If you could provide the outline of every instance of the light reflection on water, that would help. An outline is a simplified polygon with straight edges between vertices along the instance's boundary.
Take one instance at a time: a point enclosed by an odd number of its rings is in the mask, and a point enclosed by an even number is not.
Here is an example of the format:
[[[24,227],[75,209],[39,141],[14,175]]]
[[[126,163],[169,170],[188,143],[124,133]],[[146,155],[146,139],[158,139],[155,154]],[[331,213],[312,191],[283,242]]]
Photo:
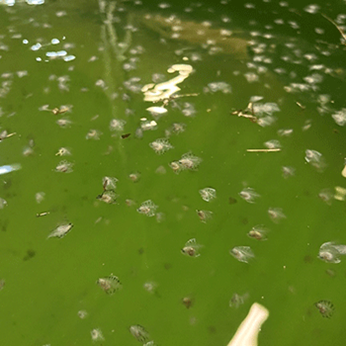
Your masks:
[[[5,321],[0,331],[8,345],[21,344],[20,335],[33,344],[68,344],[83,345],[95,341],[130,343],[136,340],[166,344],[226,345],[255,300],[267,307],[271,315],[260,334],[259,345],[307,344],[324,345],[332,334],[338,339],[344,309],[341,292],[343,270],[336,253],[330,261],[326,250],[321,261],[321,244],[343,244],[345,185],[343,170],[345,165],[344,132],[345,119],[343,54],[345,49],[342,32],[346,17],[337,6],[331,10],[323,5],[262,2],[231,4],[231,2],[150,5],[139,1],[109,2],[100,0],[96,3],[70,2],[48,3],[35,7],[20,2],[0,8],[0,58],[1,172],[5,172],[0,190],[2,264],[0,279]],[[123,288],[110,297],[96,287],[101,278],[119,277]],[[322,319],[314,303],[327,300],[335,309],[331,325]],[[229,302],[238,292],[246,292],[246,300],[236,309],[230,309]],[[187,309],[182,302],[186,297],[194,303]],[[7,162],[20,162],[16,167]]]

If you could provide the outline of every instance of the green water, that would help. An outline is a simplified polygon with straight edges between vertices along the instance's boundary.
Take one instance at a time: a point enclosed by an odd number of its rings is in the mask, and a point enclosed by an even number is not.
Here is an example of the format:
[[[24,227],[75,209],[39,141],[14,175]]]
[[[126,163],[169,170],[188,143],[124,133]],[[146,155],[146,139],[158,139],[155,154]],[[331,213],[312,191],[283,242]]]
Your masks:
[[[346,259],[341,256],[341,264],[325,263],[317,257],[321,244],[330,241],[345,245],[345,202],[333,198],[336,186],[346,187],[346,180],[341,174],[346,156],[344,127],[337,124],[331,116],[344,108],[345,48],[340,42],[341,36],[337,28],[319,13],[345,24],[344,5],[340,2],[322,5],[316,13],[309,13],[308,3],[253,2],[255,10],[241,2],[173,4],[168,9],[151,4],[128,1],[101,4],[96,1],[47,1],[41,6],[31,6],[21,3],[0,7],[0,130],[15,134],[1,141],[0,165],[20,163],[23,169],[1,176],[0,197],[8,202],[0,212],[0,279],[5,283],[0,293],[0,340],[2,345],[92,345],[91,331],[99,327],[105,339],[95,343],[105,345],[140,345],[128,330],[131,325],[141,324],[157,345],[227,345],[254,302],[262,304],[271,312],[259,335],[259,345],[344,345]],[[177,95],[198,94],[172,99],[165,108],[169,111],[157,121],[158,129],[135,135],[143,117],[154,119],[145,108],[163,105],[143,101],[142,86],[152,82],[152,74],[161,74],[160,83],[176,76],[166,72],[170,66],[183,63],[191,65],[194,71],[180,86]],[[265,127],[230,113],[246,108],[252,95],[264,97],[256,103],[275,103],[280,110],[272,114],[276,122]],[[158,156],[148,145],[155,140],[164,137],[173,123],[185,123],[185,132],[168,136],[173,149]],[[175,174],[169,164],[189,151],[203,160],[198,169]],[[108,204],[96,198],[103,192],[102,178],[117,177],[116,203]],[[95,282],[111,274],[117,275],[123,288],[109,296]],[[234,246],[250,246],[255,256],[248,264],[238,261],[228,253]],[[150,199],[157,205],[162,220],[137,213],[141,203]],[[202,246],[196,259],[182,255],[181,249],[192,237]],[[316,168],[304,160],[307,149],[322,153],[325,167]],[[321,300],[331,301],[336,309],[331,318],[323,318],[314,304]],[[263,225],[269,230],[266,242],[250,238],[246,235],[255,225]],[[246,149],[263,149],[265,141],[280,140],[281,152],[251,153]],[[74,228],[63,238],[46,238],[58,225],[71,222]],[[249,204],[238,195],[245,187],[251,187],[261,196]],[[268,216],[268,208],[281,208],[286,217],[275,224]],[[198,190],[213,187],[218,198],[209,202],[202,200]],[[75,60],[49,59],[46,52],[65,50]],[[206,90],[211,82],[226,82],[232,92]],[[110,131],[111,119],[124,119],[126,123],[122,132]],[[71,104],[71,111],[61,114],[40,110],[45,104],[50,109]],[[72,163],[72,173],[56,172],[56,166],[64,159]],[[248,296],[238,308],[228,306],[234,293]],[[173,15],[179,19],[176,30],[181,36],[172,40],[171,22],[164,20]],[[214,214],[206,223],[200,221],[195,210],[208,210]],[[68,147],[73,155],[59,158],[56,154],[61,147]],[[328,188],[332,199],[327,203],[319,197],[319,192]],[[284,179],[282,166],[294,167],[294,175]],[[98,140],[85,138],[92,128],[101,132]],[[137,77],[136,89],[130,91],[124,82]],[[186,103],[195,109],[192,117],[182,114]],[[155,291],[149,293],[143,286],[148,282],[156,283]],[[72,123],[63,128],[55,122],[66,117]],[[306,91],[293,90],[292,83],[305,84]],[[187,309],[182,302],[183,297],[192,298],[192,306]],[[249,83],[245,75],[252,72],[259,80]],[[140,171],[140,180],[134,183],[128,176]],[[38,204],[34,195],[44,191],[45,199]],[[277,133],[282,129],[294,130],[288,137]],[[220,29],[233,31],[231,36],[220,35]],[[38,42],[43,46],[36,52],[30,48]],[[87,317],[79,318],[78,311],[87,311]],[[46,211],[51,213],[40,218],[35,215]],[[320,95],[329,95],[322,105]],[[55,45],[50,42],[55,37],[61,41]],[[314,74],[314,81],[303,79]],[[126,200],[134,201],[134,205],[128,206]],[[24,155],[28,146],[32,154]]]

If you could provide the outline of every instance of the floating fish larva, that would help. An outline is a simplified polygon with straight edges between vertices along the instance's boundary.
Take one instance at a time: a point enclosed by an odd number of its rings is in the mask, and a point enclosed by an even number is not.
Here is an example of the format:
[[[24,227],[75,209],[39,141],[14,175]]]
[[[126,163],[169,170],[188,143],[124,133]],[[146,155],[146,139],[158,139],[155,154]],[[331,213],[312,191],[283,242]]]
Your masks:
[[[286,217],[281,208],[269,208],[268,210],[268,214],[272,221],[276,223],[280,222],[281,219],[286,218]]]
[[[114,177],[110,177],[106,176],[102,178],[102,182],[104,191],[113,190],[117,189],[116,188],[116,184],[118,180],[118,179]]]
[[[174,173],[178,174],[182,169],[182,165],[177,161],[172,161],[169,165],[172,169]]]
[[[202,161],[202,159],[196,156],[194,156],[191,152],[187,152],[189,153],[184,154],[179,161],[178,161],[181,166],[182,169],[195,170],[196,170],[199,165]]]
[[[184,297],[182,300],[183,305],[188,309],[193,305],[193,299],[191,297],[187,296],[188,297]]]
[[[248,263],[250,259],[254,258],[255,257],[253,252],[249,246],[237,246],[239,247],[234,247],[234,248],[230,250],[230,254],[239,261],[241,262]]]
[[[327,242],[322,244],[319,250],[319,254],[318,257],[322,260],[328,263],[339,263],[341,262],[340,257],[341,255],[345,255],[346,253],[346,245],[338,245],[332,242]]]
[[[60,225],[49,234],[48,238],[54,237],[61,238],[62,238],[72,229],[73,225],[72,223],[68,223],[66,224],[62,224]]]
[[[154,216],[158,207],[158,206],[154,204],[151,200],[146,200],[148,201],[143,202],[139,208],[137,210],[138,212],[147,216],[150,217]]]
[[[212,218],[212,214],[214,214],[210,211],[206,210],[196,210],[198,216],[201,222],[205,223],[210,219]]]
[[[229,303],[229,306],[232,308],[239,308],[243,303],[244,305],[245,300],[248,298],[249,294],[247,293],[243,294],[245,295],[240,295],[236,293],[234,293]]]
[[[144,327],[138,324],[136,325],[131,325],[129,329],[131,334],[140,342],[144,342],[148,341],[149,337],[149,334]]]
[[[95,140],[99,140],[101,135],[102,135],[102,132],[98,130],[94,129],[92,129],[87,133],[86,138],[87,140],[91,139]]]
[[[129,178],[134,182],[138,182],[140,180],[141,174],[140,172],[134,172],[129,174]]]
[[[239,194],[239,196],[249,203],[255,203],[255,198],[261,197],[260,196],[254,189],[250,188],[244,188]]]
[[[102,201],[108,204],[111,204],[115,203],[117,198],[117,194],[112,190],[105,190],[103,193],[97,196],[97,199]]]
[[[111,131],[118,131],[120,132],[124,130],[124,127],[126,123],[126,121],[122,119],[112,119],[109,126]]]
[[[216,198],[216,190],[212,188],[206,187],[208,188],[206,188],[199,190],[201,197],[204,201],[208,202]]]
[[[73,171],[72,169],[73,163],[69,162],[65,160],[62,161],[61,160],[57,166],[56,166],[55,170],[56,172],[69,173]]]
[[[83,310],[79,310],[77,313],[78,317],[81,319],[85,319],[88,315],[87,311]]]
[[[335,309],[334,306],[331,301],[326,300],[322,300],[320,301],[315,303],[316,308],[318,309],[322,316],[322,317],[326,318],[330,318],[333,314]]]
[[[267,235],[268,231],[265,227],[261,225],[256,225],[258,226],[254,226],[247,234],[250,238],[253,238],[257,240],[267,240]]]
[[[96,328],[91,330],[91,335],[92,341],[103,341],[104,339],[104,337],[102,331],[98,328]]]
[[[145,282],[143,286],[145,290],[149,292],[150,293],[154,293],[156,291],[157,285],[155,282],[149,281],[147,282]]]
[[[121,284],[120,280],[115,276],[111,274],[111,275],[107,277],[99,278],[96,283],[100,286],[105,293],[111,295],[115,293],[116,291],[120,289],[122,285]]]
[[[67,156],[71,155],[71,154],[70,150],[64,147],[61,147],[55,155],[58,156]]]
[[[154,150],[156,154],[162,154],[167,151],[174,148],[169,142],[168,140],[164,138],[160,138],[150,143],[149,146]]]
[[[186,242],[184,247],[181,249],[182,253],[188,256],[192,257],[196,257],[200,256],[199,251],[199,250],[201,247],[201,245],[197,244],[196,240],[194,237]]]

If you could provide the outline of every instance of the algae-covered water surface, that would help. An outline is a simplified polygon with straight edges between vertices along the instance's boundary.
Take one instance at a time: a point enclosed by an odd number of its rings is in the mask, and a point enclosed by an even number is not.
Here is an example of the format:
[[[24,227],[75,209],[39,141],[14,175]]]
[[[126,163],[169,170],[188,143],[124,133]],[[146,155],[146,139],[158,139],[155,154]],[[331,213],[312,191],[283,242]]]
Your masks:
[[[2,1],[0,5],[0,310],[0,343],[6,345],[227,345],[254,302],[261,303],[270,313],[259,334],[258,345],[344,345],[346,308],[344,289],[346,282],[345,202],[346,198],[345,141],[346,108],[345,101],[345,4],[341,2],[317,4],[307,2],[243,1],[158,2],[136,1]]]

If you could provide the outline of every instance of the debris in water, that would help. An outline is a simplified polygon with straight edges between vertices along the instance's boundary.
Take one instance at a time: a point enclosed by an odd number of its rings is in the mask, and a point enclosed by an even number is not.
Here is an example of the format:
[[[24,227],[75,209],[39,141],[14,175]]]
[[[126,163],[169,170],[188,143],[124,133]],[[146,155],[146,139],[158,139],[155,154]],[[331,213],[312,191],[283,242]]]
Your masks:
[[[266,152],[264,153],[271,152],[280,152],[281,150],[281,148],[275,148],[269,149],[269,148],[267,149],[247,149],[247,152]]]
[[[67,223],[69,224],[62,224],[60,225],[49,234],[48,238],[55,237],[62,238],[72,229],[73,225],[72,223]]]
[[[41,212],[36,214],[36,217],[41,217],[49,215],[51,213],[48,211],[44,212]]]

